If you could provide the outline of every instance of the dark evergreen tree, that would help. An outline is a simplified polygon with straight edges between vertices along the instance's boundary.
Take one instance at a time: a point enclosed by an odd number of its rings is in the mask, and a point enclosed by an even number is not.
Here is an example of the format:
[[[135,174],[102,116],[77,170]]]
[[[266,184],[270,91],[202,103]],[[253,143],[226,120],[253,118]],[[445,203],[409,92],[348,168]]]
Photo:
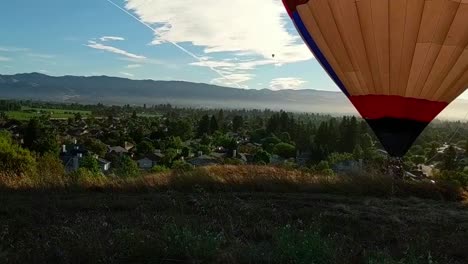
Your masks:
[[[197,134],[199,138],[205,134],[210,134],[210,119],[208,115],[204,115],[198,123]]]
[[[217,132],[219,128],[218,123],[218,121],[214,115],[211,117],[210,124],[210,128],[209,133],[212,134],[216,132],[216,130]]]

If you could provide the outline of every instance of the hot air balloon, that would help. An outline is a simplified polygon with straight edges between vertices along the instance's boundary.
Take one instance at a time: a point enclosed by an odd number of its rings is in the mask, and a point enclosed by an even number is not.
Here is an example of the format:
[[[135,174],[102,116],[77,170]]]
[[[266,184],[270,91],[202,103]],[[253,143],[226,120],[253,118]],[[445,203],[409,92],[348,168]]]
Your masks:
[[[284,5],[303,39],[322,66],[336,84],[346,95],[362,116],[369,124],[389,154],[394,157],[402,157],[429,123],[468,87],[468,0],[283,0]]]

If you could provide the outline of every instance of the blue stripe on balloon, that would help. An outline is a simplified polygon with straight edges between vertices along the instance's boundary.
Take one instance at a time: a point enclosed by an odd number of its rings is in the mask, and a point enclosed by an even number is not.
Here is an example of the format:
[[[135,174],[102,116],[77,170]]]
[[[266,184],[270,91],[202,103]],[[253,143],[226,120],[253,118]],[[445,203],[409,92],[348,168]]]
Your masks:
[[[329,63],[312,37],[308,31],[301,18],[297,11],[293,13],[293,19],[298,30],[301,34],[304,40],[314,54],[316,58],[321,64],[325,70],[329,75],[335,83],[342,91],[346,96],[350,96],[344,85]]]

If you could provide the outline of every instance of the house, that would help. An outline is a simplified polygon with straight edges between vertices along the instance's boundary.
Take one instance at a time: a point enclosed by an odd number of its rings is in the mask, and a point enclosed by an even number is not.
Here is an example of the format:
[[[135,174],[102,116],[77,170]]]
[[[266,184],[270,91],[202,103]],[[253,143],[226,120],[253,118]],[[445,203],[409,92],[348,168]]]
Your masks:
[[[130,143],[126,141],[124,143],[124,148],[128,151],[129,151],[134,148],[134,144]]]
[[[154,161],[153,161],[147,157],[143,157],[145,158],[138,159],[137,162],[139,168],[142,169],[149,169],[153,168]]]
[[[108,147],[108,152],[111,153],[120,155],[127,154],[128,152],[128,150],[120,146],[116,146],[114,147]]]
[[[65,166],[65,170],[68,172],[72,172],[78,170],[79,166],[79,162],[81,158],[89,153],[84,147],[78,144],[76,140],[74,140],[74,143],[70,145],[62,145],[61,153],[60,154],[60,158]]]
[[[137,159],[136,161],[140,169],[148,170],[152,168],[160,163],[164,157],[164,155],[160,153],[155,153],[151,154],[145,155]]]
[[[111,162],[106,160],[102,158],[98,158],[98,162],[102,172],[104,172],[104,173],[109,171],[110,169]]]

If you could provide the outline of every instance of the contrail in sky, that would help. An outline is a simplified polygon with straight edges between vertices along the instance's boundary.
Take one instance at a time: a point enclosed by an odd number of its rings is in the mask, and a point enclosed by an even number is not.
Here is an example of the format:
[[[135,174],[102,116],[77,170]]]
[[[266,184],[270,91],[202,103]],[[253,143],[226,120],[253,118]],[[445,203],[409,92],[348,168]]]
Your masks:
[[[211,66],[204,63],[204,60],[199,57],[193,53],[176,43],[171,41],[169,41],[165,40],[170,43],[188,55],[197,60],[201,63],[208,67],[214,72],[224,79],[225,79],[239,88],[242,88],[238,83],[233,81],[227,76],[220,71]],[[133,18],[148,28],[149,28],[153,33],[157,31],[147,23],[143,21],[125,9],[121,7],[115,3],[111,0],[105,0],[125,13]]]

